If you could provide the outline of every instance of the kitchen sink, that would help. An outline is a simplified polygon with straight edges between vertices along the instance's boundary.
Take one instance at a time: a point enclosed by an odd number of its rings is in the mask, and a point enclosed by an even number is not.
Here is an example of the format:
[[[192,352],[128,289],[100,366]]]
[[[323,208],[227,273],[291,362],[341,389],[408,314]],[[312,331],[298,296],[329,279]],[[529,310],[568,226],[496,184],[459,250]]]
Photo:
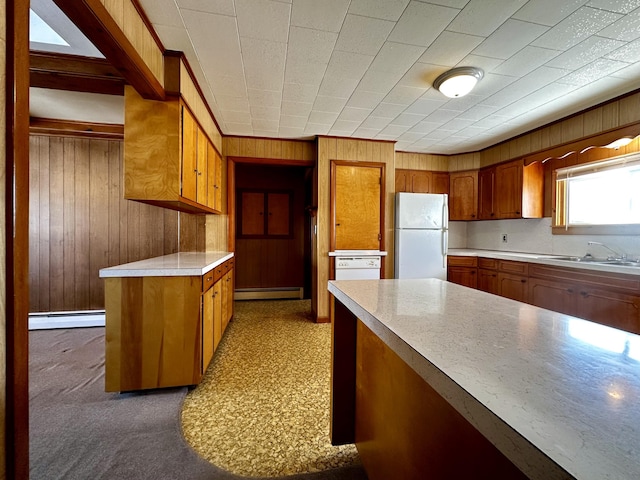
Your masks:
[[[628,266],[640,267],[640,261],[636,260],[630,260],[598,258],[588,255],[582,257],[572,256],[558,256],[548,257],[549,259],[566,261],[605,265]]]

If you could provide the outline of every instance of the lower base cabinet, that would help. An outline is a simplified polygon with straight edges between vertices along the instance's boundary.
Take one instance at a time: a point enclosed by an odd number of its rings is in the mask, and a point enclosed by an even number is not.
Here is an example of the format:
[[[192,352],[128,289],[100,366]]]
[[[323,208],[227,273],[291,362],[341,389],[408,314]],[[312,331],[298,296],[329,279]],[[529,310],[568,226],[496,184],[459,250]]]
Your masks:
[[[167,387],[195,385],[199,383],[211,360],[233,313],[233,260],[229,260],[221,266],[202,276],[149,277],[118,277],[105,279],[105,306],[106,316],[105,339],[105,392],[119,392]]]
[[[585,319],[634,333],[640,333],[640,276],[543,265],[524,262],[460,256],[448,256],[448,281],[474,288],[561,313]],[[477,260],[477,269],[472,262]]]

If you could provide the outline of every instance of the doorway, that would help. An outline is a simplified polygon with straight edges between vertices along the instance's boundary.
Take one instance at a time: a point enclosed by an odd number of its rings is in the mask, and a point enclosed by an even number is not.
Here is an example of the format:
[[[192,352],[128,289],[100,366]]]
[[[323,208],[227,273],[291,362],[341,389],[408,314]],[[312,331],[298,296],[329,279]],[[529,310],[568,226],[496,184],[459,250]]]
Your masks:
[[[247,299],[288,298],[311,299],[311,252],[310,219],[307,209],[311,193],[311,168],[307,166],[238,163],[235,168],[233,189],[235,193],[235,211],[236,299],[240,300]]]

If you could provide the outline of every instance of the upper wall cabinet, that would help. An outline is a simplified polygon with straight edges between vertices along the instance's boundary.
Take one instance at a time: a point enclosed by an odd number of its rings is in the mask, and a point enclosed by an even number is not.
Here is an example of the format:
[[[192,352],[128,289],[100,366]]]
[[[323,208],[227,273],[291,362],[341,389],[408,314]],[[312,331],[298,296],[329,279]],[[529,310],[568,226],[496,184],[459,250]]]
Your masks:
[[[448,172],[443,172],[405,169],[396,169],[395,174],[395,192],[425,193],[436,193],[440,194],[449,193],[449,176]]]
[[[185,103],[179,97],[170,97],[165,101],[144,100],[131,86],[125,86],[124,160],[125,198],[190,213],[219,213],[221,208],[221,157]]]
[[[450,180],[449,203],[449,220],[477,220],[478,198],[478,170],[470,171],[452,172],[449,174]]]
[[[543,165],[539,161],[529,165],[524,165],[524,161],[521,159],[479,170],[479,199],[478,210],[480,219],[507,219],[530,218],[542,218],[544,197],[543,192]]]

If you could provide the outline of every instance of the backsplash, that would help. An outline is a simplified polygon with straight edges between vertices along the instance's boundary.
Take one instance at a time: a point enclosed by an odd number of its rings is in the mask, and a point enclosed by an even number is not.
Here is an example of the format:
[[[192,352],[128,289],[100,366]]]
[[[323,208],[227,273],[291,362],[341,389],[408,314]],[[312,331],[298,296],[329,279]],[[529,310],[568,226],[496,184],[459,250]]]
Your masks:
[[[629,258],[640,258],[640,236],[598,235],[551,235],[551,218],[538,219],[503,220],[465,222],[450,222],[449,248],[484,249],[488,250],[582,256],[588,252],[596,256],[606,256],[610,253],[602,247],[596,245],[588,246],[587,241],[595,241],[603,243],[617,251],[626,253]],[[503,243],[502,238],[503,234],[507,234],[507,243]]]

